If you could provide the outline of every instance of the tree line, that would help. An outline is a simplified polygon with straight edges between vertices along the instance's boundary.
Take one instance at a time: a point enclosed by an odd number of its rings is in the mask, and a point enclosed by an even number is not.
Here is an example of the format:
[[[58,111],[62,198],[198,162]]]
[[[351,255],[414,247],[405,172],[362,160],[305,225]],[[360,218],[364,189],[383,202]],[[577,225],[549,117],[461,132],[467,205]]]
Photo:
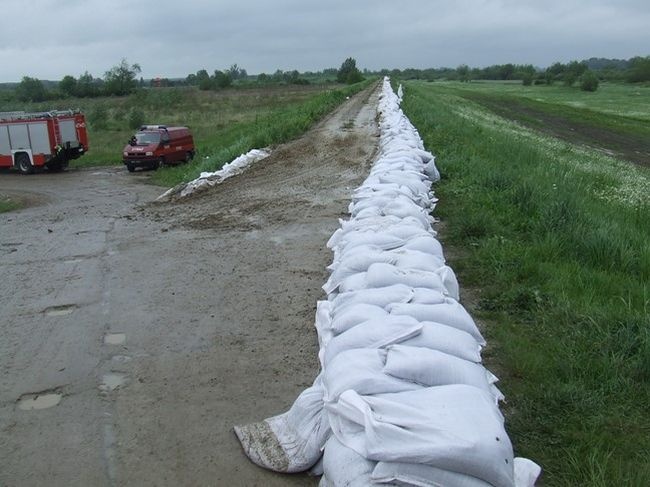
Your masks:
[[[147,86],[143,78],[137,79],[142,70],[139,64],[130,64],[123,58],[119,64],[106,71],[103,78],[96,78],[86,71],[77,78],[71,75],[66,75],[58,82],[46,82],[25,75],[12,92],[5,92],[5,97],[13,98],[21,102],[37,102],[72,97],[86,98],[104,96],[122,96],[127,95]],[[349,58],[344,61],[339,69],[329,68],[319,72],[309,72],[301,73],[297,70],[287,71],[278,70],[272,74],[249,75],[246,70],[235,64],[224,70],[217,69],[210,75],[205,68],[190,74],[185,79],[153,78],[148,83],[149,87],[194,86],[201,90],[216,90],[228,88],[234,84],[292,84],[301,85],[310,84],[310,79],[351,84],[364,80],[363,76],[356,66],[356,59]]]
[[[556,62],[545,69],[537,68],[530,64],[523,65],[513,64],[499,64],[481,68],[472,68],[464,64],[454,68],[404,69],[382,70],[371,74],[387,75],[404,79],[445,80],[452,80],[464,82],[475,80],[489,80],[520,81],[525,85],[534,85],[562,83],[566,86],[579,85],[581,89],[588,91],[595,91],[598,87],[600,81],[611,81],[635,83],[650,81],[650,56],[643,57],[637,56],[627,60],[596,58],[580,61],[575,60],[567,63]]]

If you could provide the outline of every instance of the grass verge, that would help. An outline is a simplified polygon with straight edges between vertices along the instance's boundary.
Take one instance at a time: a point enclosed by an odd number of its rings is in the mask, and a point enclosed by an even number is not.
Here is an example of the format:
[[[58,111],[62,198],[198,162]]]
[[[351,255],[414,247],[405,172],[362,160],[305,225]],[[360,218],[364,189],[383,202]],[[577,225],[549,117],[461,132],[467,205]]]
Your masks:
[[[7,196],[0,194],[0,213],[8,212],[19,208],[21,206],[15,201],[14,201]]]
[[[475,103],[434,84],[408,83],[403,108],[420,132],[427,147],[435,153],[443,178],[435,190],[442,201],[435,212],[445,222],[444,243],[455,257],[450,260],[464,286],[476,293],[472,313],[487,325],[486,333],[491,346],[486,352],[486,364],[501,376],[501,387],[508,401],[504,408],[517,454],[532,458],[544,467],[544,485],[579,486],[646,485],[650,474],[650,278],[650,173],[644,169],[527,129],[502,118]]]

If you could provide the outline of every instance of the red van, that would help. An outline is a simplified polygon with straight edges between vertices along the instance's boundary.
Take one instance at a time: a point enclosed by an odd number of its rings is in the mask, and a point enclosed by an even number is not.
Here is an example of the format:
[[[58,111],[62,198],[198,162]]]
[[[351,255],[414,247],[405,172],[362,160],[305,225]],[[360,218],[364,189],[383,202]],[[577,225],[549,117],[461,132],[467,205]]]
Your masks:
[[[137,167],[157,169],[165,164],[188,162],[193,159],[195,152],[194,140],[190,131],[187,127],[169,127],[162,125],[147,125],[141,127],[132,137],[123,150],[123,161],[129,172],[133,172]]]

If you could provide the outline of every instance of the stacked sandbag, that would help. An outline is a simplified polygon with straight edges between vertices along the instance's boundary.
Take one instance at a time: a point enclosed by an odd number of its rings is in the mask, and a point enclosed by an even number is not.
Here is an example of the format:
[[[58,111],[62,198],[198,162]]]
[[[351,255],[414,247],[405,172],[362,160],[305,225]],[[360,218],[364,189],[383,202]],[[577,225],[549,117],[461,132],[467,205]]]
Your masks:
[[[442,248],[431,225],[434,221],[430,215],[437,202],[430,185],[440,178],[432,155],[425,150],[418,133],[399,109],[399,101],[385,78],[380,103],[380,144],[378,156],[365,182],[353,192],[349,220],[343,222],[327,243],[334,255],[329,278],[323,287],[328,298],[318,302],[315,323],[318,334],[321,371],[313,386],[300,395],[288,412],[256,424],[234,427],[246,454],[258,465],[281,472],[313,471],[322,475],[321,486],[411,485],[424,486],[533,486],[540,468],[526,459],[515,459],[498,404],[503,397],[495,385],[497,378],[482,366],[480,351],[485,342],[477,325],[459,302],[459,286],[452,269],[446,266]]]

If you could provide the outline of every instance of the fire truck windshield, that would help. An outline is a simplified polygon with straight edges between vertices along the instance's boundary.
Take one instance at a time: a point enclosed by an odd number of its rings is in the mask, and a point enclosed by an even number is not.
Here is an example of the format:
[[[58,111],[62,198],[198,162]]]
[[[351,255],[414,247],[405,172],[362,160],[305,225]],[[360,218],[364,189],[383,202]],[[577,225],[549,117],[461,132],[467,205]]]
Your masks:
[[[139,132],[135,134],[136,145],[143,145],[156,144],[160,142],[160,133],[150,132]]]

